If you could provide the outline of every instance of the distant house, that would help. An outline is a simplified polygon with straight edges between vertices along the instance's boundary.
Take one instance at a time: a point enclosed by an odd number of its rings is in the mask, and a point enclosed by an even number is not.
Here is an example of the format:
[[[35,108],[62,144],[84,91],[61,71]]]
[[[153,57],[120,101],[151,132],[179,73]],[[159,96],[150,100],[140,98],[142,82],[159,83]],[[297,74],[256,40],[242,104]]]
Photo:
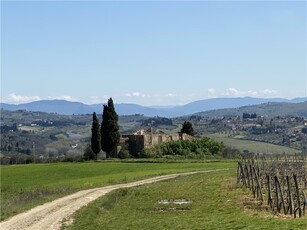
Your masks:
[[[136,133],[126,135],[122,135],[122,140],[129,144],[129,149],[131,152],[138,153],[147,148],[151,148],[155,145],[166,142],[178,140],[185,140],[192,139],[193,137],[187,134],[179,132],[180,133],[172,134],[167,134],[161,131],[155,132],[154,133],[152,128],[151,128],[147,130],[142,129],[135,132]]]

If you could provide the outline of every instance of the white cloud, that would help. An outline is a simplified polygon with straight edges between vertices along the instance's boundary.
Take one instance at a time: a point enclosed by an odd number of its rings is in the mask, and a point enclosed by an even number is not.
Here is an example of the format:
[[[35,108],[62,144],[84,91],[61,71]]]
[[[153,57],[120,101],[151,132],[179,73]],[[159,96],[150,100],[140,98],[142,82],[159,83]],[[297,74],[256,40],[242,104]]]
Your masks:
[[[216,91],[214,88],[210,88],[209,90],[208,88],[208,93],[211,95],[215,95]]]
[[[121,97],[117,98],[119,101],[123,101],[129,103],[134,103],[144,105],[154,105],[158,106],[165,105],[180,105],[188,103],[193,101],[206,99],[210,98],[227,97],[247,97],[245,96],[263,98],[274,97],[280,94],[278,91],[273,89],[248,89],[242,90],[238,88],[234,87],[230,87],[223,90],[217,89],[212,87],[200,92],[199,91],[188,94],[183,94],[174,92],[158,93],[147,94],[143,92],[134,92],[127,93]]]
[[[48,99],[53,100],[59,100],[74,101],[78,101],[78,100],[68,95],[64,95],[62,96],[48,96]]]
[[[137,97],[141,95],[139,92],[134,92],[133,91],[132,96],[136,96]]]
[[[108,99],[109,97],[105,95],[103,96],[92,96],[90,97],[89,102],[90,104],[94,104],[105,103]]]
[[[236,96],[241,97],[245,96],[258,97],[265,97],[274,96],[278,95],[278,91],[273,89],[255,90],[252,89],[247,91],[241,91],[235,88],[227,88],[224,93],[221,94],[221,96]]]
[[[160,98],[164,100],[165,100],[166,97],[177,97],[178,95],[173,93],[159,94],[148,94],[137,92],[133,92],[131,93],[127,93],[126,92],[125,97],[129,97],[131,98],[133,97],[134,99],[139,98],[153,98],[151,99],[156,98],[154,99]]]
[[[264,89],[266,90],[262,90],[261,93],[263,93],[265,95],[277,95],[278,93],[278,91],[276,90],[268,89]]]
[[[125,93],[123,98],[119,98],[118,97],[119,101],[123,101],[127,103],[136,103],[138,104],[151,106],[154,105],[167,105],[182,104],[181,101],[183,98],[184,102],[189,102],[189,101],[185,95],[179,95],[172,92],[166,93],[151,93],[153,94],[147,93],[149,94],[142,92],[128,92],[130,93]]]
[[[91,96],[90,99],[90,101],[94,103],[98,102],[99,98],[98,96]]]
[[[218,97],[218,93],[216,89],[212,88],[210,88],[207,90],[207,94],[205,95],[198,95],[198,97],[203,98],[214,98]]]
[[[235,95],[236,96],[240,95],[240,92],[235,88],[231,88],[233,87],[226,89],[226,91],[225,95],[234,96]]]
[[[3,102],[4,101],[8,103],[10,103],[17,104],[24,103],[40,100],[42,99],[38,96],[27,96],[17,95],[14,93],[12,93],[10,94],[6,97],[3,98]]]
[[[125,96],[128,97],[136,97],[143,96],[143,97],[147,95],[143,94],[139,93],[141,92],[133,92],[131,93],[126,93]]]
[[[252,96],[257,96],[259,93],[257,91],[253,90],[249,90],[247,93],[247,95]]]
[[[107,102],[110,97],[109,97],[105,95],[103,96],[90,96],[89,100],[84,100],[83,102],[87,104],[99,104],[103,103],[103,104]]]

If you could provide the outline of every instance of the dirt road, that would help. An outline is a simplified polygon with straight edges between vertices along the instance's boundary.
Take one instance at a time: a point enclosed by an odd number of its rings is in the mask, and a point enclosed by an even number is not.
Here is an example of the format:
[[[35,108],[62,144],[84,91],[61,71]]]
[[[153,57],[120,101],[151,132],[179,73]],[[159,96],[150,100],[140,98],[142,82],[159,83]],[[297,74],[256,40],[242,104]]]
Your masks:
[[[86,205],[92,201],[108,193],[117,189],[123,188],[127,188],[142,185],[175,178],[179,176],[185,176],[200,173],[207,173],[217,171],[226,170],[228,169],[222,169],[218,170],[211,170],[194,172],[173,174],[168,175],[160,176],[124,184],[120,184],[98,188],[90,189],[81,191],[44,204],[36,207],[23,213],[17,215],[5,221],[0,223],[0,230],[39,230],[60,229],[63,221],[68,222],[75,211]]]

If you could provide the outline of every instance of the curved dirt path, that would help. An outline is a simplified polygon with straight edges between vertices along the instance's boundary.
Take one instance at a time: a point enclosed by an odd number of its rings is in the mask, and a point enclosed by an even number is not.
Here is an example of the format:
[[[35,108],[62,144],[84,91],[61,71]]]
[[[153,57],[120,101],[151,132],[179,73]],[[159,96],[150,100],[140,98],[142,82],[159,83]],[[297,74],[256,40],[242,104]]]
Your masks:
[[[185,176],[200,173],[206,173],[226,170],[228,169],[215,169],[217,170],[197,171],[198,172],[181,173],[159,176],[151,178],[124,184],[120,184],[85,190],[80,191],[75,193],[58,199],[44,204],[36,207],[25,212],[12,217],[7,220],[0,223],[0,229],[3,230],[37,230],[44,229],[42,230],[60,229],[62,224],[64,221],[68,223],[70,218],[75,211],[86,205],[92,201],[108,193],[117,189],[123,188],[127,188],[156,182],[175,178],[179,176]]]

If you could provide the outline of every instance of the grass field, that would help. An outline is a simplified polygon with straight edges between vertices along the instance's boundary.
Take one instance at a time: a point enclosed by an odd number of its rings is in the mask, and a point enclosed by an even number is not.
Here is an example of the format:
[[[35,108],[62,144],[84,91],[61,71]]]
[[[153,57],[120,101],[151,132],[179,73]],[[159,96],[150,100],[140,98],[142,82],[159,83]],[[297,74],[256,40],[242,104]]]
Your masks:
[[[38,205],[62,196],[84,189],[119,183],[127,182],[155,175],[170,174],[168,173],[195,171],[229,167],[235,166],[234,162],[206,162],[190,163],[186,162],[182,163],[144,163],[132,162],[128,163],[118,162],[107,162],[70,163],[44,164],[17,165],[5,166],[1,166],[1,220],[5,219],[11,216]]]
[[[258,153],[279,154],[283,154],[284,152],[288,154],[294,154],[301,151],[295,149],[283,146],[276,145],[268,143],[254,141],[248,140],[243,140],[241,139],[228,137],[227,135],[221,134],[210,134],[209,137],[215,139],[213,140],[222,141],[225,145],[234,147],[242,151],[247,150],[251,152]]]
[[[67,226],[63,229],[103,229],[121,229],[228,229],[306,229],[307,220],[306,217],[299,219],[280,217],[276,216],[271,212],[259,206],[250,199],[250,191],[243,189],[235,183],[235,169],[226,171],[214,172],[184,177],[133,188],[117,190],[103,197],[78,211],[74,217],[74,221],[73,225]],[[173,202],[177,200],[185,201],[188,203],[179,205]]]

